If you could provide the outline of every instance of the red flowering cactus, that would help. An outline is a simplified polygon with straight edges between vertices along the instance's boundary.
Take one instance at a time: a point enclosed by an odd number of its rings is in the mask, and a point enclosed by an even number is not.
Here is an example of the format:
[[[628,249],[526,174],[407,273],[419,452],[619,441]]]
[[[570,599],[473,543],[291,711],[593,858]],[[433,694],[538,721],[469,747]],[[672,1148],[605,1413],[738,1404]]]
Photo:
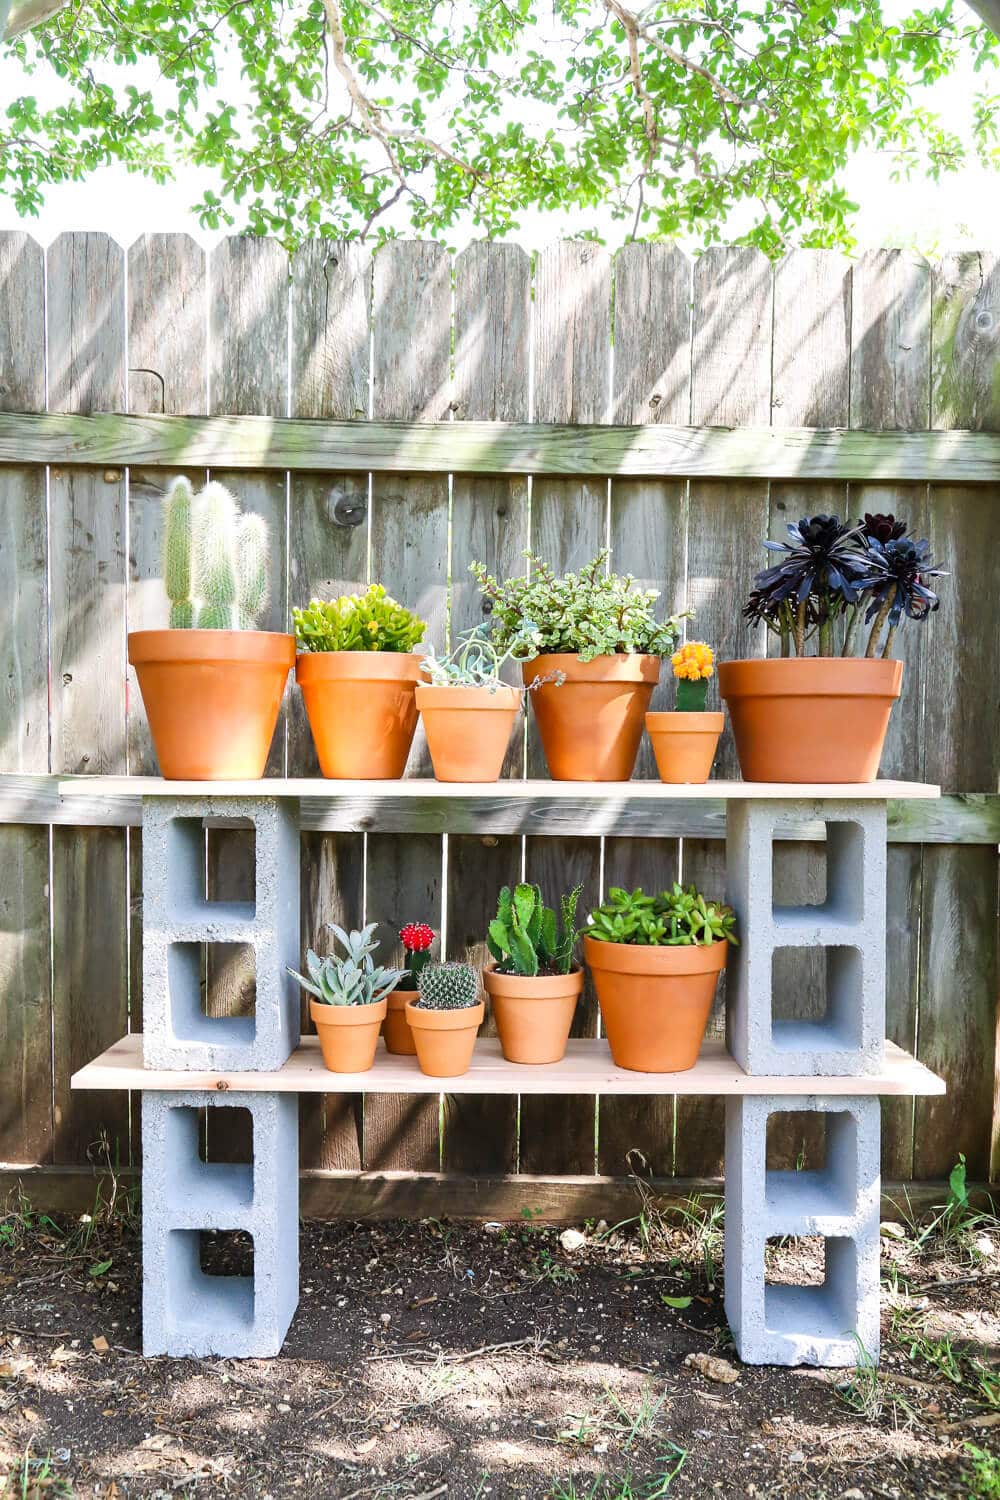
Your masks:
[[[435,937],[434,931],[428,924],[421,922],[411,922],[404,925],[399,932],[398,936],[404,947],[406,964],[406,972],[400,983],[400,988],[416,989],[419,974],[429,958],[431,947]]]

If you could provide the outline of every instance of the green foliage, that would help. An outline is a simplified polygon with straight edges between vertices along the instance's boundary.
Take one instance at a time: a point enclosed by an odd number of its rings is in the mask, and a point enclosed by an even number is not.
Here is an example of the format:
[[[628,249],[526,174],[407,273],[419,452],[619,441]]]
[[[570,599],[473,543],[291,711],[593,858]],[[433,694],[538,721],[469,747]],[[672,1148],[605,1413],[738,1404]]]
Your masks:
[[[677,683],[675,705],[677,711],[684,712],[701,712],[705,710],[707,694],[709,684],[707,679],[703,678],[698,680],[679,679]]]
[[[487,622],[461,634],[457,647],[445,656],[438,658],[432,645],[422,663],[432,686],[465,686],[486,687],[495,692],[500,686],[507,686],[501,675],[503,667],[511,660],[528,660],[537,653],[536,633],[531,628],[513,636],[501,652],[491,638],[491,624]]]
[[[607,942],[655,946],[710,944],[723,938],[736,945],[735,916],[730,906],[704,899],[693,884],[685,887],[676,882],[670,888],[655,896],[647,896],[640,887],[631,892],[618,888],[610,888],[608,901],[591,912],[587,936]]]
[[[420,997],[416,1004],[423,1009],[440,1010],[464,1009],[478,1004],[478,977],[469,965],[457,962],[427,964],[419,974],[418,985]]]
[[[970,1500],[1000,1500],[1000,1457],[993,1455],[971,1443],[965,1443],[964,1448],[972,1463],[971,1471],[966,1472],[965,1478],[970,1487],[969,1494]]]
[[[403,975],[403,970],[375,966],[372,955],[380,944],[372,938],[377,925],[374,921],[360,930],[346,931],[334,923],[326,924],[344,950],[344,957],[336,953],[320,958],[311,950],[306,950],[307,977],[288,967],[288,971],[322,1004],[338,1006],[374,1004],[396,988]]]
[[[505,650],[514,642],[530,636],[538,653],[576,653],[581,661],[591,661],[597,656],[624,653],[671,654],[677,642],[680,623],[690,612],[657,621],[652,611],[660,592],[635,588],[634,576],[609,573],[605,567],[611,553],[604,548],[580,571],[559,576],[530,552],[532,573],[500,582],[476,561],[470,566],[491,609],[494,642],[498,650]]]
[[[169,627],[236,630],[253,629],[268,600],[268,528],[265,519],[257,514],[242,515],[234,495],[219,483],[209,482],[196,497],[187,478],[175,478],[164,497],[163,571],[165,588],[170,604]]]
[[[115,162],[162,183],[189,165],[209,180],[196,210],[204,228],[230,225],[291,243],[306,233],[337,237],[404,226],[454,242],[471,234],[494,238],[518,230],[518,213],[573,209],[585,225],[590,211],[607,209],[632,236],[716,242],[735,209],[746,226],[743,238],[775,256],[792,244],[850,246],[852,205],[843,189],[844,170],[858,146],[885,152],[919,181],[937,178],[975,154],[994,160],[1000,102],[988,79],[968,99],[968,125],[961,138],[941,125],[933,92],[962,59],[992,67],[997,43],[966,9],[942,2],[899,15],[878,0],[828,0],[801,6],[782,0],[714,0],[709,8],[666,0],[609,11],[596,0],[553,0],[552,6],[472,0],[459,11],[412,0],[305,0],[293,7],[271,0],[119,0],[113,5],[72,5],[5,50],[24,67],[25,85],[8,89],[0,137],[0,186],[20,214],[37,213],[51,187]],[[30,89],[30,72],[59,80],[58,102],[48,109]]]
[[[560,917],[558,925],[555,910],[544,905],[540,888],[537,884],[521,883],[513,890],[505,885],[499,894],[497,915],[489,924],[487,943],[499,972],[532,977],[539,974],[566,974],[570,971],[577,932],[575,926],[576,910],[582,884],[560,898]]]
[[[311,600],[307,607],[293,609],[294,629],[300,650],[313,652],[358,651],[408,652],[424,638],[425,622],[389,596],[381,584],[372,584],[364,594],[344,596],[329,601]]]

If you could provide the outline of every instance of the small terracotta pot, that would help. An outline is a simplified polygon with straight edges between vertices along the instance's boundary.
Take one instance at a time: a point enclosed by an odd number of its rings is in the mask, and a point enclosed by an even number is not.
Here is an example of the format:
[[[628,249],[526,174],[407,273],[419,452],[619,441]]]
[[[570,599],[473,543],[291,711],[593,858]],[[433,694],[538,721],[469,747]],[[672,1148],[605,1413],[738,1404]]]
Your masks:
[[[407,1003],[405,1014],[412,1033],[421,1070],[426,1075],[434,1077],[453,1077],[462,1075],[468,1070],[472,1057],[477,1033],[485,1015],[485,1004],[481,1001],[474,1006],[448,1010],[423,1009],[412,1001]]]
[[[327,778],[365,780],[399,779],[404,771],[417,723],[415,688],[421,677],[421,658],[414,653],[346,651],[342,652],[300,652],[296,659],[296,678],[301,688],[323,776]]]
[[[490,998],[504,1058],[510,1062],[524,1064],[542,1064],[558,1062],[563,1057],[583,983],[582,967],[576,966],[569,974],[528,976],[498,974],[492,965],[483,970],[483,984]]]
[[[314,1000],[310,1000],[310,1016],[317,1028],[324,1064],[328,1070],[339,1073],[357,1073],[369,1071],[373,1065],[380,1028],[386,1015],[387,1003],[385,999],[374,1004],[364,1005],[324,1005]]]
[[[416,704],[424,723],[430,755],[436,779],[443,782],[495,782],[499,777],[520,706],[521,693],[509,685],[492,692],[487,687],[467,686],[434,686],[421,684],[416,687]]]
[[[708,1022],[720,973],[725,967],[729,943],[723,939],[708,945],[670,946],[659,947],[605,942],[584,936],[584,957],[592,972],[605,1030],[615,1065],[626,1069],[653,1073],[684,1071],[694,1066]]]
[[[724,722],[723,712],[696,711],[692,712],[646,712],[645,724],[652,744],[661,782],[672,784],[698,784],[708,781]]]
[[[632,775],[642,733],[644,715],[661,671],[661,659],[655,655],[621,654],[598,657],[585,664],[573,653],[548,653],[522,665],[525,684],[561,671],[566,680],[545,682],[530,693],[550,774],[554,780],[583,781],[627,781]]]
[[[295,637],[282,632],[164,629],[133,632],[128,635],[128,660],[134,665],[162,776],[172,780],[251,780],[263,776],[289,670],[295,657]]]
[[[394,1055],[412,1056],[417,1053],[410,1026],[405,1015],[406,1005],[419,997],[419,991],[397,989],[387,995],[387,1011],[382,1028],[382,1032],[387,1051]]]
[[[749,781],[770,782],[858,783],[875,781],[893,703],[901,693],[902,663],[896,660],[806,657],[742,660],[719,665],[719,691],[728,706],[743,778]]]

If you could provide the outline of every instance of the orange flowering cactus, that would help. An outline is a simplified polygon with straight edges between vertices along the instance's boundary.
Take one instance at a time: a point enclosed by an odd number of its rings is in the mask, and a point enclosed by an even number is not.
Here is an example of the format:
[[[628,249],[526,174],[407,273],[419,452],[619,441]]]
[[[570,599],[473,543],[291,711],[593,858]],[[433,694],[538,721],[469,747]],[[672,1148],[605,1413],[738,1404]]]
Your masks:
[[[703,642],[688,642],[671,655],[671,663],[674,675],[677,679],[676,710],[684,712],[701,712],[705,710],[708,681],[714,674],[714,653],[711,647]]]

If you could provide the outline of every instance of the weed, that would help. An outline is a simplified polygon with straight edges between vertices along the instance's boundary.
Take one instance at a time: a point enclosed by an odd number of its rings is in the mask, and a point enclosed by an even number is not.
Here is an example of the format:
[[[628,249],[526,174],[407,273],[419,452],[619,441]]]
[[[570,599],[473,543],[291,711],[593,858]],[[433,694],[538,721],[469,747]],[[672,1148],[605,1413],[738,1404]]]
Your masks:
[[[965,1451],[972,1460],[972,1468],[963,1472],[963,1478],[969,1485],[969,1500],[1000,1500],[1000,1457],[991,1455],[972,1444],[966,1442]]]
[[[877,1365],[856,1335],[858,1362],[852,1374],[836,1387],[838,1397],[851,1409],[872,1423],[887,1415],[891,1417],[894,1428],[913,1425],[919,1415],[907,1399],[880,1379]]]
[[[4,1500],[52,1500],[55,1496],[62,1500],[72,1500],[74,1492],[69,1484],[57,1476],[52,1468],[51,1455],[34,1459],[28,1450],[15,1465],[8,1475],[0,1496]]]
[[[660,1500],[667,1495],[672,1482],[682,1468],[688,1456],[687,1450],[669,1441],[668,1451],[658,1456],[656,1463],[659,1472],[649,1481],[637,1481],[630,1472],[619,1478],[598,1475],[586,1489],[578,1489],[574,1480],[557,1481],[546,1494],[546,1500]]]
[[[974,1247],[973,1238],[979,1231],[1000,1229],[1000,1220],[994,1212],[984,1212],[974,1209],[968,1192],[965,1154],[960,1154],[959,1159],[949,1175],[949,1189],[946,1204],[933,1211],[933,1217],[925,1224],[919,1224],[909,1207],[908,1197],[905,1219],[914,1251],[922,1252],[933,1240],[939,1248],[959,1249],[973,1260],[981,1258]]]

